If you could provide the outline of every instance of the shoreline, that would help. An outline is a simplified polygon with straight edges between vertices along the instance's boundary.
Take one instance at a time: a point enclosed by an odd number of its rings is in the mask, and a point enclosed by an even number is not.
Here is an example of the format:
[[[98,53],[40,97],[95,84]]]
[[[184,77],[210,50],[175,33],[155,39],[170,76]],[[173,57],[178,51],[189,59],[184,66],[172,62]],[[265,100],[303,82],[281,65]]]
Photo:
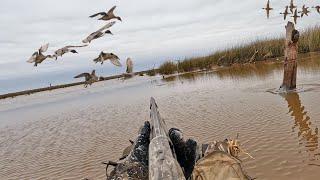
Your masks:
[[[41,92],[48,91],[65,88],[77,86],[82,85],[86,82],[83,81],[82,82],[78,82],[72,83],[62,84],[49,87],[45,87],[32,89],[3,94],[0,94],[0,100],[10,98],[19,97],[17,96],[29,95]],[[250,63],[234,63],[228,66],[213,66],[209,69],[205,70],[197,69],[190,71],[183,72],[165,75],[162,75],[166,78],[177,75],[192,73],[201,71],[216,70],[222,68],[230,67],[240,65],[252,64]],[[123,74],[122,74],[110,76],[105,77],[101,76],[99,81],[98,82],[116,79],[122,78],[126,78],[131,76],[131,74],[127,74],[125,73]],[[157,74],[159,74],[159,69],[150,69],[152,70],[147,70],[136,72],[133,73],[134,76],[143,74],[144,75],[153,76]],[[283,56],[278,57],[270,58],[269,59],[257,61],[255,62],[274,62],[283,63]],[[298,59],[307,54],[314,55],[320,55],[320,51],[315,51],[317,52],[299,53],[298,55]],[[149,73],[151,74],[152,72],[152,75],[148,75]]]
[[[29,95],[41,92],[48,91],[65,88],[77,86],[82,85],[86,82],[82,81],[81,82],[77,82],[71,83],[63,84],[47,87],[38,88],[27,90],[12,92],[10,93],[0,94],[0,100],[10,98],[12,98],[25,95]],[[126,77],[128,77],[128,74],[124,73],[124,74],[109,76],[105,77],[101,76],[99,81],[98,82],[116,79]],[[135,75],[146,74],[153,70],[148,70],[144,71],[135,72],[131,75]]]

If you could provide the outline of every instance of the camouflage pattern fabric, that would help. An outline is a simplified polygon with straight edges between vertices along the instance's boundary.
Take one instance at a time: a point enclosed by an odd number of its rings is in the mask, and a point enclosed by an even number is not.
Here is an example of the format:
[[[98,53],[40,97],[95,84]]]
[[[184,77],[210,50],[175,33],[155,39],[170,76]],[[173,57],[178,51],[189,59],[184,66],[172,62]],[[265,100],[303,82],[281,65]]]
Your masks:
[[[199,160],[197,162],[192,173],[191,179],[194,180],[251,180],[252,178],[248,176],[242,168],[240,160],[237,158],[241,150],[237,141],[235,140],[229,140],[227,139],[223,141],[215,141],[210,144],[202,145],[202,155],[203,157]]]
[[[244,173],[239,160],[233,157],[227,153],[226,152],[218,151],[213,151],[197,162],[192,174],[192,180],[247,180],[252,179]]]
[[[151,130],[150,128],[150,124],[148,121],[144,123],[144,125],[140,130],[139,135],[137,139],[133,145],[133,147],[129,155],[124,159],[116,163],[115,168],[111,171],[110,175],[107,175],[107,180],[129,180],[127,179],[134,180],[148,180],[148,149],[150,142],[150,134]]]

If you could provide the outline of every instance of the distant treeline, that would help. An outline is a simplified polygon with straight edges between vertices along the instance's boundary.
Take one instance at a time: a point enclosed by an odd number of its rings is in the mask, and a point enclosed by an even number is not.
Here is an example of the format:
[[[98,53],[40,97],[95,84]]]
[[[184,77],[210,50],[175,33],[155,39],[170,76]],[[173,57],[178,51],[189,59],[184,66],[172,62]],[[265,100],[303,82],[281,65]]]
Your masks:
[[[251,43],[240,45],[227,49],[219,51],[207,56],[187,59],[181,60],[176,63],[173,61],[166,61],[159,67],[158,72],[165,75],[172,74],[179,72],[188,72],[197,70],[201,70],[210,69],[214,66],[229,66],[236,63],[250,63],[256,61],[260,61],[272,58],[275,58],[284,56],[284,47],[285,37],[281,38],[277,38],[261,40],[258,40]],[[311,52],[320,51],[320,26],[316,26],[306,30],[300,34],[299,47],[299,53],[306,53]]]

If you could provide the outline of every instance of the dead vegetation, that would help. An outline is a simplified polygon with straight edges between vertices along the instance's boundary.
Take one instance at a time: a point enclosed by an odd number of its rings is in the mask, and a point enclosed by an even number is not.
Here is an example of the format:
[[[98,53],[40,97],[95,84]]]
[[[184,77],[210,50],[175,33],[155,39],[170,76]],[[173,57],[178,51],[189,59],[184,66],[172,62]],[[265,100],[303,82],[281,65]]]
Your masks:
[[[267,59],[280,57],[284,56],[284,47],[285,37],[277,38],[269,39],[259,40],[246,44],[240,45],[224,50],[218,51],[210,55],[182,60],[175,63],[172,61],[167,61],[162,64],[159,68],[159,73],[164,75],[173,74],[177,72],[188,72],[198,70],[205,70],[210,69],[214,66],[229,66],[233,64],[237,64],[252,63],[258,61],[262,61]],[[300,37],[298,49],[299,53],[306,53],[311,52],[320,51],[320,25],[303,31]]]

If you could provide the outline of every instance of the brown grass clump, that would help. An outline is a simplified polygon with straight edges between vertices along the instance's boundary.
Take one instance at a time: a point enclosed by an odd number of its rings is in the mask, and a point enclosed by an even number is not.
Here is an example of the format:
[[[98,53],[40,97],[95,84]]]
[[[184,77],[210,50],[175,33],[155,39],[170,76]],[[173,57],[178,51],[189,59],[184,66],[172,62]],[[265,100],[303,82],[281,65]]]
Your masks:
[[[285,40],[283,36],[283,38],[278,38],[259,40],[246,44],[240,45],[224,50],[218,51],[210,55],[201,57],[187,59],[180,61],[176,64],[170,61],[163,63],[159,68],[159,73],[167,75],[172,74],[178,71],[181,72],[188,72],[196,70],[200,70],[211,69],[211,67],[216,65],[223,66],[229,66],[236,63],[247,63],[256,61],[260,61],[268,59],[273,58],[284,56],[284,44]],[[304,31],[300,34],[299,47],[299,53],[306,53],[311,52],[320,51],[320,26],[315,26],[317,27],[310,28]]]
[[[149,76],[155,76],[157,74],[157,70],[156,69],[153,69],[146,71],[146,74]]]
[[[160,64],[159,70],[159,73],[164,75],[175,74],[173,73],[177,72],[177,66],[174,62],[170,61],[168,61],[164,62],[161,66]]]

